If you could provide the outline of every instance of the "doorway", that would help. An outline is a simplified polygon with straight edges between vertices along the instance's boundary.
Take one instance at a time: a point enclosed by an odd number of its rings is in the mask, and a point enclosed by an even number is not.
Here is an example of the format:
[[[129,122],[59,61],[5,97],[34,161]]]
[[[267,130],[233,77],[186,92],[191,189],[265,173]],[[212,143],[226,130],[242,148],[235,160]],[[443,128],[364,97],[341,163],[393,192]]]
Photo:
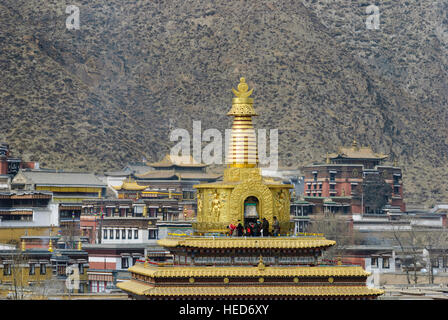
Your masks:
[[[256,223],[257,219],[259,219],[260,215],[259,214],[259,208],[260,208],[258,199],[253,196],[249,196],[251,197],[246,198],[244,202],[244,226],[246,226],[250,223]]]

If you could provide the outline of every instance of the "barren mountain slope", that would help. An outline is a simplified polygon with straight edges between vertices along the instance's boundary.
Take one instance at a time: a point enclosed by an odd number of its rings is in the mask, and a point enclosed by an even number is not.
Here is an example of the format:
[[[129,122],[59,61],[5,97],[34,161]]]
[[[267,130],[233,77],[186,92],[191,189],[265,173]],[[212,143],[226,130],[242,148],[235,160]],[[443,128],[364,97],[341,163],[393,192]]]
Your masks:
[[[0,138],[9,142],[16,153],[35,157],[45,166],[79,168],[99,171],[120,168],[124,163],[146,157],[154,161],[170,150],[169,132],[172,127],[191,129],[193,120],[202,120],[202,129],[215,128],[222,130],[230,127],[230,119],[225,115],[230,108],[232,89],[243,75],[254,89],[255,107],[260,116],[255,123],[257,128],[279,129],[279,148],[282,165],[302,165],[321,160],[326,151],[336,151],[338,146],[350,144],[354,137],[364,145],[371,145],[376,151],[388,153],[405,167],[405,188],[408,201],[448,200],[448,179],[446,170],[448,143],[446,100],[446,47],[429,28],[422,30],[427,36],[406,43],[404,33],[399,41],[382,26],[375,36],[352,32],[352,27],[339,29],[327,21],[325,2],[337,14],[353,20],[344,5],[350,1],[316,1],[312,3],[292,1],[215,1],[190,1],[159,3],[152,1],[77,1],[80,11],[80,30],[66,30],[66,2],[59,1],[4,0],[0,6],[1,37],[0,42],[0,101],[6,120],[1,122]],[[397,14],[390,20],[400,31],[409,17]],[[419,6],[417,1],[408,1],[412,14],[433,8]],[[361,17],[358,24],[360,29],[366,17],[364,6],[357,9]],[[415,66],[410,63],[414,55],[424,61]],[[420,13],[431,20],[436,15]],[[371,41],[376,47],[366,46],[365,41]]]

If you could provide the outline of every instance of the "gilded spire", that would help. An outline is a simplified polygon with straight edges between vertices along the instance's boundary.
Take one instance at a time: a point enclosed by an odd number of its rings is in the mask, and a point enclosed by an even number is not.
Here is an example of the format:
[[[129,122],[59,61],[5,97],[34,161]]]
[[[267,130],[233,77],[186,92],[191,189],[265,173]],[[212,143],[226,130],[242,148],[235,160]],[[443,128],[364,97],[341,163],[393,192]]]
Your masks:
[[[252,94],[253,90],[254,89],[252,89],[248,91],[248,86],[245,81],[245,79],[246,78],[242,77],[238,86],[237,85],[238,91],[232,88],[232,90],[236,97],[241,98],[247,98]]]
[[[353,150],[358,150],[359,149],[358,146],[356,139],[354,139],[352,143]]]
[[[230,116],[234,117],[231,133],[228,162],[231,167],[250,168],[256,167],[258,162],[258,156],[255,129],[254,131],[252,120],[252,116],[257,116],[257,115],[253,107],[253,99],[248,97],[252,94],[253,89],[249,89],[244,77],[242,77],[236,91],[233,87],[232,90],[236,97],[232,99],[232,107],[228,114]]]

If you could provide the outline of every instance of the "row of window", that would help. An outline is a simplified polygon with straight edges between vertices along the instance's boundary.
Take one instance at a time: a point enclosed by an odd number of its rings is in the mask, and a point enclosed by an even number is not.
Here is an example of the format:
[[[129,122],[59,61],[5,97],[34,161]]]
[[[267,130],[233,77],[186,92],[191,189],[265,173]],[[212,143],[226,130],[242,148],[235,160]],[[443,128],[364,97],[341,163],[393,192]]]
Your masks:
[[[389,259],[388,257],[383,257],[382,260],[382,268],[384,269],[386,269],[390,268],[390,264]],[[371,260],[371,266],[374,267],[378,268],[378,257],[372,257]]]
[[[93,293],[97,293],[106,292],[106,289],[114,287],[112,282],[102,281],[90,281],[90,292]]]
[[[47,272],[47,264],[45,263],[37,264],[39,263],[30,263],[29,266],[29,275],[35,275],[37,266],[38,264],[40,275],[45,275]],[[12,274],[12,268],[11,264],[4,264],[3,270],[3,274],[4,276],[8,276]],[[84,266],[82,263],[78,265],[79,270],[79,274],[84,274]],[[65,267],[64,271],[60,273],[65,276]]]
[[[122,269],[125,269],[130,267],[129,262],[129,258],[127,257],[122,257],[121,261],[121,265]],[[135,264],[140,257],[132,257],[132,265],[130,266],[135,265]]]
[[[109,239],[110,240],[122,240],[127,239],[129,240],[134,239],[139,239],[139,234],[138,229],[104,229],[103,232],[103,239],[105,240]],[[158,234],[157,230],[153,229],[148,229],[148,239],[157,239]]]
[[[138,239],[139,235],[138,234],[138,230],[127,229],[104,229],[103,232],[103,239],[111,239],[111,240],[115,239],[119,240],[120,239]]]
[[[12,271],[12,268],[11,264],[4,264],[3,270],[3,274],[4,276],[8,276],[11,275]],[[36,269],[36,263],[33,263],[29,264],[29,275],[35,275]],[[46,275],[47,265],[46,263],[41,263],[43,264],[39,264],[40,272],[41,275]]]

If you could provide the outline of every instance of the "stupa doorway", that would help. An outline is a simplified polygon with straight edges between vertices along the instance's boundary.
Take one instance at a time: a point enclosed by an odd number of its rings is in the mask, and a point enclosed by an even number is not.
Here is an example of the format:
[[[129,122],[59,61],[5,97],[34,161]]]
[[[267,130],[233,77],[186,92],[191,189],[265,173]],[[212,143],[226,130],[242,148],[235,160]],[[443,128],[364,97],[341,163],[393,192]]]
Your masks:
[[[245,226],[251,222],[256,223],[257,219],[259,219],[260,215],[259,214],[259,202],[258,198],[253,196],[250,196],[245,199],[244,204],[244,224]]]

